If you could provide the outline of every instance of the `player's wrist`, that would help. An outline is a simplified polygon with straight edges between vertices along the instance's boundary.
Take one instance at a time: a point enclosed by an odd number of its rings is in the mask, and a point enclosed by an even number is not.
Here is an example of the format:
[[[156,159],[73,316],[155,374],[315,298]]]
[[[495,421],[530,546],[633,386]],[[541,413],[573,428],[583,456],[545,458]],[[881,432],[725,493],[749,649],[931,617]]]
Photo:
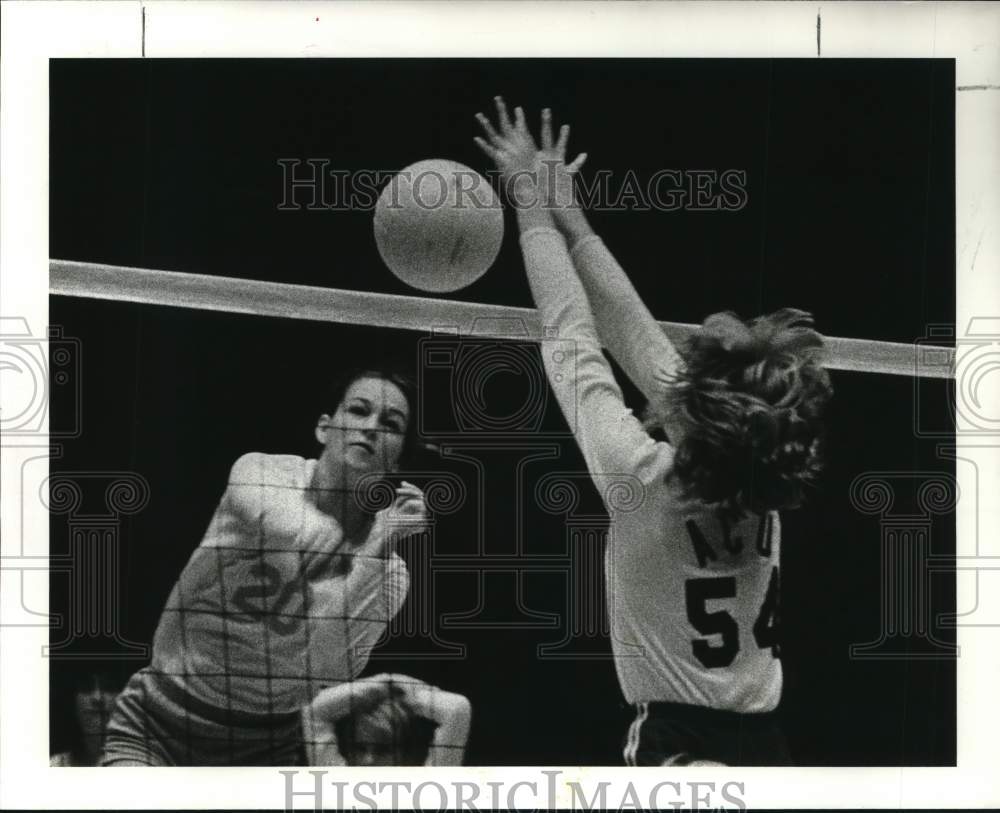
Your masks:
[[[583,210],[578,206],[557,209],[554,218],[558,229],[565,235],[568,245],[572,246],[584,239],[594,234],[593,230]]]
[[[540,187],[538,173],[527,169],[522,169],[508,174],[506,179],[507,189],[507,195],[510,201],[517,210],[540,208],[544,203],[544,194]]]
[[[522,234],[532,229],[543,228],[555,229],[555,224],[551,212],[539,205],[531,207],[518,208],[517,213],[519,227]]]

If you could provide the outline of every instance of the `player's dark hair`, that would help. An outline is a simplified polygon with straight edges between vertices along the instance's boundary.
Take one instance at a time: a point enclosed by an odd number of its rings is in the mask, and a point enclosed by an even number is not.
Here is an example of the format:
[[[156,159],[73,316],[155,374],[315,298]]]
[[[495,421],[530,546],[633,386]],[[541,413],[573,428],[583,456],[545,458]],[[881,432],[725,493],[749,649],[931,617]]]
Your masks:
[[[400,468],[405,468],[414,458],[421,448],[417,436],[417,425],[418,393],[414,380],[397,369],[391,367],[374,365],[353,368],[338,376],[330,385],[324,398],[325,410],[332,414],[338,409],[351,385],[359,379],[368,378],[382,379],[391,383],[400,389],[408,403],[410,412],[404,437],[403,449],[400,459]]]
[[[54,696],[54,712],[50,718],[50,740],[52,753],[67,751],[73,755],[74,764],[85,764],[84,733],[81,729],[76,710],[76,695],[90,693],[97,686],[103,691],[117,695],[122,691],[131,675],[140,666],[133,661],[90,659],[60,661],[52,673],[52,688]]]
[[[389,696],[373,708],[343,717],[334,724],[339,748],[348,763],[352,762],[352,755],[362,746],[380,746],[388,748],[394,755],[394,764],[408,766],[423,765],[426,761],[437,724],[418,715],[407,701],[401,688],[393,686]],[[376,742],[363,743],[359,740],[358,724],[363,717],[368,728],[377,731]]]
[[[82,659],[77,662],[71,662],[67,671],[67,676],[73,692],[90,691],[96,681],[104,690],[118,693],[123,689],[130,678],[140,667],[134,662],[123,661],[111,659],[105,660],[98,660]]]
[[[828,375],[819,362],[824,343],[809,313],[792,309],[784,309],[745,322],[730,312],[711,315],[681,349],[686,363],[665,402],[651,412],[649,418],[663,425],[665,419],[682,426],[682,437],[676,447],[673,469],[687,496],[718,506],[732,516],[799,507],[822,467],[823,411],[833,392]]]

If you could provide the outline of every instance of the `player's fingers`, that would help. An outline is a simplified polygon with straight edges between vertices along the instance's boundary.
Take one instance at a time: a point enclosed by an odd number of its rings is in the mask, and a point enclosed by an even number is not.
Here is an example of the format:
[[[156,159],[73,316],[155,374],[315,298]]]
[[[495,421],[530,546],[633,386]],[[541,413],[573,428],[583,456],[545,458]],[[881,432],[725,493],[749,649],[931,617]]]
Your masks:
[[[500,131],[505,135],[509,135],[514,129],[509,116],[506,105],[502,97],[498,95],[494,99],[498,115],[498,122],[500,127]]]
[[[395,507],[396,513],[408,515],[419,514],[425,510],[425,504],[422,495],[403,495],[398,498]]]
[[[524,112],[522,107],[518,106],[515,109],[515,128],[522,134],[529,135]]]
[[[423,681],[402,673],[386,673],[385,677],[387,678],[388,682],[401,687],[423,685]]]
[[[394,673],[379,673],[358,680],[354,683],[369,684],[373,684],[377,685],[392,682],[396,676]]]
[[[476,113],[476,119],[485,133],[490,142],[493,146],[498,147],[502,144],[502,139],[499,133],[494,128],[488,118],[483,113]]]
[[[483,139],[477,136],[473,139],[477,146],[490,158],[496,162],[498,162],[501,154],[499,150],[489,144]]]
[[[560,127],[559,136],[555,146],[556,153],[561,157],[565,156],[570,130],[569,124],[565,124]]]
[[[544,108],[541,113],[541,149],[549,152],[552,148],[552,133],[551,110],[548,108]]]
[[[587,159],[587,153],[583,152],[576,157],[573,162],[566,166],[566,171],[571,174],[578,172]]]

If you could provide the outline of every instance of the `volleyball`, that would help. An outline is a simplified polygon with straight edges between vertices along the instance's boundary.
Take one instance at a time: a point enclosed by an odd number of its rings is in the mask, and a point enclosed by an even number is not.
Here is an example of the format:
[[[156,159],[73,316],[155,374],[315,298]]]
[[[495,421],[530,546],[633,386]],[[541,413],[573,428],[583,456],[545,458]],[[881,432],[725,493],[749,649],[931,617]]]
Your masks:
[[[443,159],[432,159],[414,163],[396,174],[382,192],[375,207],[374,234],[380,256],[392,273],[409,286],[423,291],[439,293],[457,291],[475,282],[492,266],[499,252],[503,235],[503,212],[497,196],[487,180],[475,170],[456,162]]]

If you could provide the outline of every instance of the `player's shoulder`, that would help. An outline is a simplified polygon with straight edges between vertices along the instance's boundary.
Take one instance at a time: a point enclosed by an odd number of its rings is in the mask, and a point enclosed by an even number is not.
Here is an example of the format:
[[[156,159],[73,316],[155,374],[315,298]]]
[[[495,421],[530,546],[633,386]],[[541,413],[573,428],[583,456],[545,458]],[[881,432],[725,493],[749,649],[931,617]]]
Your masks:
[[[622,405],[614,434],[588,439],[598,452],[599,460],[593,461],[605,470],[604,477],[614,481],[615,476],[626,474],[636,478],[645,487],[664,482],[673,466],[675,452],[673,447],[664,439],[655,437],[649,433],[630,408]]]
[[[249,452],[239,457],[232,466],[230,477],[230,485],[262,485],[285,486],[298,484],[304,476],[306,462],[304,458],[293,455],[276,455],[257,452]]]

